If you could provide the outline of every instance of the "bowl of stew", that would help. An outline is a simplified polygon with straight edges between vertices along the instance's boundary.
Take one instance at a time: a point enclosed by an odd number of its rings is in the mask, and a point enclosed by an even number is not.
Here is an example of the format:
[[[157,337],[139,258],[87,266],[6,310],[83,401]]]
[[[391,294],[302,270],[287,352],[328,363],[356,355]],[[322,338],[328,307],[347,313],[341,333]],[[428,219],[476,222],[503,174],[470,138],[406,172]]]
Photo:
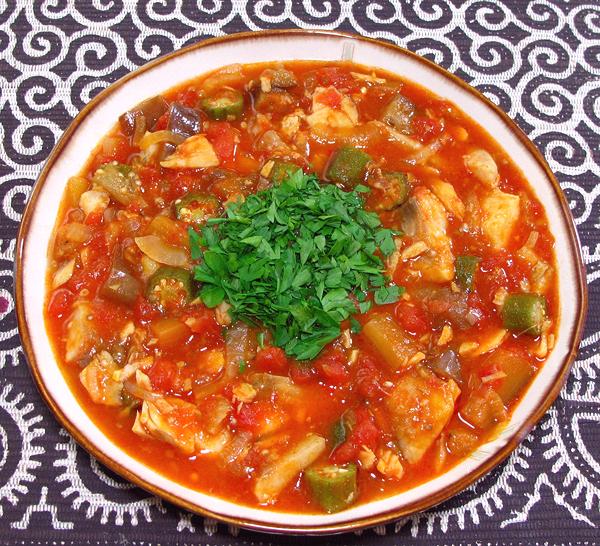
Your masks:
[[[19,234],[16,278],[19,327],[33,376],[46,402],[66,429],[94,456],[127,479],[187,509],[244,527],[277,532],[333,532],[373,525],[428,508],[457,493],[505,459],[556,398],[577,349],[587,302],[578,238],[563,194],[541,155],[509,118],[479,93],[433,63],[395,46],[335,32],[286,31],[236,35],[202,42],[156,60],[111,85],[82,110],[54,149],[32,193]]]

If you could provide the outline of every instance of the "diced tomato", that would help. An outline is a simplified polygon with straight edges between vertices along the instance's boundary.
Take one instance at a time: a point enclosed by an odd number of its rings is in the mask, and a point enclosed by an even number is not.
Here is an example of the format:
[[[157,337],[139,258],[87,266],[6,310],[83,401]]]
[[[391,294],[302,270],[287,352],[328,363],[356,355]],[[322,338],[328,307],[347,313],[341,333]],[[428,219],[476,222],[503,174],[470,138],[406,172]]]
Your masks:
[[[374,358],[370,355],[361,353],[357,362],[355,380],[356,387],[359,394],[368,399],[373,399],[381,397],[384,393],[380,384],[382,374]]]
[[[423,142],[426,143],[432,140],[436,137],[440,135],[443,130],[443,124],[438,120],[425,117],[415,117],[412,122],[413,131],[416,137]]]
[[[145,324],[160,316],[160,311],[150,303],[147,299],[140,295],[137,299],[133,307],[134,318],[136,322],[141,324]]]
[[[200,304],[191,307],[192,311],[187,314],[188,319],[186,323],[196,338],[200,337],[206,346],[215,346],[215,342],[222,339],[222,327],[217,322],[213,311]]]
[[[93,292],[97,289],[107,276],[111,263],[111,252],[112,248],[107,244],[104,230],[98,230],[94,232],[90,241],[86,246],[87,250],[87,255],[84,267],[76,268],[66,286],[75,293],[78,293],[83,287]]]
[[[313,380],[315,376],[315,370],[312,365],[308,365],[295,363],[290,366],[290,376],[293,382],[297,384],[305,384]]]
[[[402,301],[395,307],[395,315],[397,320],[406,331],[415,335],[420,336],[429,331],[430,327],[427,317],[422,309],[417,306],[404,301]]]
[[[236,132],[228,122],[219,121],[211,122],[206,133],[208,139],[211,143],[218,157],[223,161],[231,161],[235,155],[236,145]]]
[[[377,446],[381,433],[375,424],[372,416],[366,408],[360,408],[355,411],[356,419],[355,425],[346,441],[339,446],[332,454],[330,458],[333,463],[338,464],[343,464],[357,460],[361,447],[364,446],[374,450]]]
[[[156,122],[153,129],[154,131],[165,130],[167,127],[169,119],[169,111],[167,110]]]
[[[59,288],[54,290],[48,303],[48,314],[53,318],[60,319],[70,313],[75,296],[71,291],[65,288]]]
[[[196,107],[198,103],[198,93],[193,89],[189,88],[179,93],[176,98],[176,101],[179,102],[185,106],[192,108]]]
[[[346,367],[347,359],[345,352],[341,348],[335,347],[325,348],[323,353],[314,363],[314,367],[327,382],[336,385],[344,384],[350,376]]]
[[[338,89],[353,92],[358,90],[360,86],[354,78],[348,71],[338,67],[324,67],[316,71],[317,80],[323,87],[332,86]]]
[[[104,215],[104,211],[99,210],[101,211],[93,211],[87,216],[85,220],[85,224],[91,226],[98,226],[102,224],[103,222]]]
[[[242,404],[237,408],[236,419],[238,429],[245,430],[255,433],[259,433],[269,419],[273,412],[273,410],[271,402],[267,400],[255,400],[254,402]]]
[[[330,87],[326,89],[316,97],[316,100],[323,105],[328,106],[335,109],[339,107],[341,103],[343,98],[342,94],[333,87]]]
[[[146,372],[151,382],[153,390],[154,390],[164,393],[170,392],[174,390],[177,377],[178,369],[175,363],[167,359],[157,358],[151,368]]]
[[[268,346],[260,350],[255,357],[254,364],[259,370],[267,372],[286,374],[289,366],[288,360],[284,351],[278,347]]]

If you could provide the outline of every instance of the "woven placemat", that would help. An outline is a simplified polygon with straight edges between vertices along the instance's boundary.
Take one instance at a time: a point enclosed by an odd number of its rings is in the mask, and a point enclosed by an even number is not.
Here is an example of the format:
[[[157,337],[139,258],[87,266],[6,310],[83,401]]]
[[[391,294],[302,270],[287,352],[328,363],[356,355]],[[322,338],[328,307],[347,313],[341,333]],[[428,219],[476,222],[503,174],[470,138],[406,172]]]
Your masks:
[[[600,531],[600,224],[600,8],[598,1],[442,0],[396,1],[265,0],[247,3],[228,0],[162,0],[26,1],[0,0],[0,203],[0,544],[194,544],[472,544],[596,544]],[[430,58],[481,90],[518,122],[545,155],[567,195],[579,232],[588,269],[590,313],[578,359],[566,387],[547,415],[507,461],[462,494],[428,512],[373,530],[325,538],[284,538],[236,530],[184,512],[123,481],[92,459],[61,429],[43,403],[30,378],[16,328],[12,284],[15,237],[26,200],[39,170],[62,131],[87,101],[108,84],[151,59],[208,37],[247,30],[316,27],[338,29],[391,41]]]

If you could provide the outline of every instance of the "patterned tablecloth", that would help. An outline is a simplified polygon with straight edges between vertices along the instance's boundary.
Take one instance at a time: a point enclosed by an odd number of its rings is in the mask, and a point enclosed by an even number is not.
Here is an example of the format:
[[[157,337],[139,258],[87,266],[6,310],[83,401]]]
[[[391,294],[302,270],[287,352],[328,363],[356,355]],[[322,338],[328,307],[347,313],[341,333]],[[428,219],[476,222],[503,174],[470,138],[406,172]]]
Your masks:
[[[329,0],[261,0],[247,3],[231,0],[115,0],[72,1],[0,0],[0,204],[0,543],[13,544],[299,544],[303,543],[370,544],[458,544],[478,542],[495,544],[540,543],[595,544],[600,541],[600,136],[600,1],[440,0],[346,0],[337,4]],[[90,98],[116,79],[157,56],[205,38],[239,31],[291,27],[314,27],[344,30],[391,41],[432,59],[484,92],[519,124],[543,152],[564,188],[577,224],[588,269],[590,313],[578,359],[565,388],[547,415],[506,462],[460,495],[430,511],[374,530],[328,538],[284,538],[239,531],[186,513],[121,480],[99,464],[73,442],[45,407],[31,380],[16,329],[12,284],[15,238],[24,205],[43,162],[66,126]]]

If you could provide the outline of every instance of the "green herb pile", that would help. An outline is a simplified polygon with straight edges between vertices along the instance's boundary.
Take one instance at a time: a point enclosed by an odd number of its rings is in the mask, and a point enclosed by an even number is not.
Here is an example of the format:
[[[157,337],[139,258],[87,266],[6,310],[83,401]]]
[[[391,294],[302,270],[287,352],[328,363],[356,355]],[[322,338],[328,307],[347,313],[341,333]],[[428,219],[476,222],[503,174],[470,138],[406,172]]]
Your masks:
[[[223,218],[211,219],[199,234],[191,228],[189,232],[192,258],[201,262],[194,269],[194,278],[203,284],[199,296],[206,306],[213,308],[225,300],[231,305],[229,312],[232,318],[265,325],[271,330],[274,344],[283,348],[287,354],[301,360],[314,359],[325,345],[340,336],[340,323],[350,317],[354,328],[358,328],[358,322],[350,315],[368,311],[373,301],[377,304],[393,303],[400,297],[402,288],[390,284],[384,273],[384,266],[381,255],[387,256],[395,250],[392,230],[382,228],[377,214],[364,211],[361,194],[369,189],[358,185],[354,191],[346,192],[331,184],[321,185],[315,175],[305,175],[299,169],[278,185],[250,196],[243,202],[229,205]]]

